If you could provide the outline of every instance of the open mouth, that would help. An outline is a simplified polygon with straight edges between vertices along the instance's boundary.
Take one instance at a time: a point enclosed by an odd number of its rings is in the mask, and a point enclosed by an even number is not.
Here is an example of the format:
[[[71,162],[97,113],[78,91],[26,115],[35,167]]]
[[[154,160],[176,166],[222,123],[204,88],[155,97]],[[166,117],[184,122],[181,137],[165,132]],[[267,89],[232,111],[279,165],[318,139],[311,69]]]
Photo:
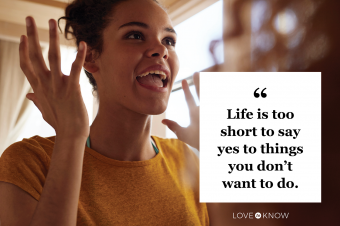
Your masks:
[[[163,88],[167,87],[168,82],[168,78],[164,72],[160,71],[151,71],[144,73],[136,77],[136,79],[139,83],[144,85],[145,86],[156,88]]]

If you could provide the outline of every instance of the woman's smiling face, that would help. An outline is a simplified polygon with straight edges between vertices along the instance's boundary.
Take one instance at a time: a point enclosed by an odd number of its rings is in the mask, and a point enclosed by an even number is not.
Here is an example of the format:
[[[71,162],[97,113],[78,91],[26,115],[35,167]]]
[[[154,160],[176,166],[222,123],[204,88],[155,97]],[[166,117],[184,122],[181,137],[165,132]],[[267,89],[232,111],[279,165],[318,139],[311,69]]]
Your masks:
[[[179,69],[179,62],[175,51],[176,35],[171,22],[167,14],[158,4],[151,0],[130,0],[118,4],[114,9],[110,23],[103,32],[103,52],[96,61],[96,65],[99,71],[93,73],[98,85],[98,90],[101,104],[108,107],[113,104],[143,114],[158,114],[163,113],[166,109],[172,86]],[[136,78],[145,75],[150,71],[160,75],[148,75],[143,78]],[[163,76],[166,75],[166,79],[162,81],[159,77]]]

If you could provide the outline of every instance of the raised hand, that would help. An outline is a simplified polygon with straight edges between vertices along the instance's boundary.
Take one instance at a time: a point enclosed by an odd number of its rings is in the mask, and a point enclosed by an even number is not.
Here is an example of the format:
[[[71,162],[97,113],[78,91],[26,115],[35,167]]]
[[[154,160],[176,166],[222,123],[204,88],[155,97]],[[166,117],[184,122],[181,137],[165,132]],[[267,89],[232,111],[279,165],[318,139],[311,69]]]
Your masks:
[[[20,59],[20,66],[32,87],[34,92],[26,95],[27,98],[33,101],[42,114],[45,121],[55,129],[57,136],[76,136],[87,137],[89,133],[89,121],[87,111],[81,93],[79,82],[80,75],[86,54],[86,43],[82,41],[79,45],[79,50],[76,58],[72,65],[70,76],[64,75],[61,71],[60,46],[56,20],[49,20],[50,32],[50,39],[48,57],[51,71],[49,71],[43,59],[38,36],[36,24],[32,17],[26,17],[27,33],[27,38],[24,34],[21,38],[19,49]]]
[[[182,85],[185,96],[189,110],[190,118],[190,125],[187,127],[182,127],[175,122],[171,120],[166,119],[162,120],[162,123],[168,126],[168,128],[174,132],[177,136],[178,139],[182,141],[199,150],[199,106],[196,106],[194,99],[189,89],[189,88],[188,84],[186,80],[182,80]],[[193,78],[197,94],[199,98],[199,73],[195,73],[193,77]]]

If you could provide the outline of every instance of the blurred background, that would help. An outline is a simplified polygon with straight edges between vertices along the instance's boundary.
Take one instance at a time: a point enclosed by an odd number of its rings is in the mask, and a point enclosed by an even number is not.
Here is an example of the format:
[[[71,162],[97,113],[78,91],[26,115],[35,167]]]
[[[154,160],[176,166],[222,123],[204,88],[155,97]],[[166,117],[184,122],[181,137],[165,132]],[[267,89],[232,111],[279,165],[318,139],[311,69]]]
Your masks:
[[[164,137],[177,137],[161,123],[161,119],[168,118],[176,121],[183,126],[189,125],[189,116],[183,92],[180,83],[182,79],[187,79],[192,84],[191,75],[197,71],[311,71],[322,72],[322,203],[306,204],[222,204],[211,212],[220,218],[220,222],[212,222],[219,225],[340,225],[338,204],[340,187],[338,164],[340,158],[338,141],[339,135],[340,65],[340,31],[339,27],[340,17],[340,1],[336,0],[159,0],[167,9],[178,36],[176,50],[180,60],[180,68],[166,112],[161,115],[153,116],[152,134]],[[29,15],[35,18],[39,31],[40,44],[47,64],[48,40],[48,20],[52,18],[56,20],[64,14],[64,9],[70,0],[0,0],[0,156],[4,149],[14,142],[36,135],[45,137],[55,135],[54,131],[43,119],[39,111],[25,96],[31,89],[19,65],[19,39],[22,34],[26,34],[25,17]],[[243,212],[271,212],[275,211],[290,212],[289,219],[283,220],[232,220],[232,213]],[[68,74],[76,55],[74,40],[67,40],[60,33],[63,74]],[[90,124],[95,117],[98,105],[91,92],[91,87],[83,71],[81,82],[82,93],[89,115]],[[194,86],[190,86],[192,93],[196,95]],[[65,27],[61,19],[61,30]]]

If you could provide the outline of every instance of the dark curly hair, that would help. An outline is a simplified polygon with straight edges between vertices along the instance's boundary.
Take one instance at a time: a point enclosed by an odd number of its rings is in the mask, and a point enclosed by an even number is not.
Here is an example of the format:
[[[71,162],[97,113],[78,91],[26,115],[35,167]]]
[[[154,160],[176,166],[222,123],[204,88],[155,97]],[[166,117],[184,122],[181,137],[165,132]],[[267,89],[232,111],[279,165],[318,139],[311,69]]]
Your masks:
[[[98,58],[101,54],[103,49],[103,31],[108,25],[110,21],[108,18],[110,13],[114,13],[114,7],[120,3],[128,0],[75,0],[66,7],[65,12],[65,16],[58,18],[58,25],[60,32],[61,30],[59,24],[61,19],[66,19],[65,33],[65,37],[68,41],[68,34],[72,35],[76,42],[76,46],[79,47],[80,40],[87,43],[88,47],[94,50],[98,53]],[[89,81],[93,88],[93,94],[97,94],[97,84],[92,74],[84,69]],[[156,0],[152,0],[161,6],[164,9]]]

